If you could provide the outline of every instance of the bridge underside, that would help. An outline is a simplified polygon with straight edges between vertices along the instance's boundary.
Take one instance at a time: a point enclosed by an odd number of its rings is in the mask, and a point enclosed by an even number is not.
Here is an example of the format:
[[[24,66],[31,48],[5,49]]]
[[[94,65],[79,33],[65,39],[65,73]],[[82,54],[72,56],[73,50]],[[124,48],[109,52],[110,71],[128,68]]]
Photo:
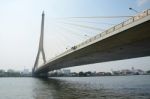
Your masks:
[[[35,74],[46,73],[53,70],[57,70],[57,69],[69,67],[82,65],[96,63],[111,61],[118,60],[134,58],[139,57],[150,56],[150,22],[148,19],[148,21],[141,24],[135,26],[119,33],[102,40],[83,48],[75,51],[65,56],[59,58],[53,61],[48,63],[43,66],[38,68],[35,72]]]

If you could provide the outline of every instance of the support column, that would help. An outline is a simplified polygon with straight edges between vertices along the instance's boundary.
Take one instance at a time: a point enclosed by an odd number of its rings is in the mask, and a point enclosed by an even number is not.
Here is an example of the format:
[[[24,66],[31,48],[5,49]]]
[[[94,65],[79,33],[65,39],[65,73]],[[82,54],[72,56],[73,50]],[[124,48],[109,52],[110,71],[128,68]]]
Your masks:
[[[41,27],[41,33],[40,38],[38,51],[37,55],[33,69],[32,73],[33,71],[33,75],[38,64],[39,60],[40,52],[42,55],[42,56],[44,64],[46,63],[46,61],[44,49],[43,45],[44,37],[44,19],[45,15],[43,10],[42,16]]]

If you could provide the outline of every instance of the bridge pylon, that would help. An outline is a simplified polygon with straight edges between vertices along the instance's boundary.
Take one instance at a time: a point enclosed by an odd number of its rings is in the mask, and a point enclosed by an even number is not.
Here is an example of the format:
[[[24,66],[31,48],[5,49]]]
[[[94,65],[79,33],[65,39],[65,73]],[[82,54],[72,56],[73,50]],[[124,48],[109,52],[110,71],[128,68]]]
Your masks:
[[[46,63],[46,61],[44,49],[43,45],[44,37],[44,19],[45,15],[43,10],[42,16],[41,27],[41,33],[40,38],[38,51],[37,55],[34,66],[32,72],[34,73],[32,74],[36,76],[35,71],[36,68],[38,64],[40,56],[40,52],[41,53],[44,64]]]

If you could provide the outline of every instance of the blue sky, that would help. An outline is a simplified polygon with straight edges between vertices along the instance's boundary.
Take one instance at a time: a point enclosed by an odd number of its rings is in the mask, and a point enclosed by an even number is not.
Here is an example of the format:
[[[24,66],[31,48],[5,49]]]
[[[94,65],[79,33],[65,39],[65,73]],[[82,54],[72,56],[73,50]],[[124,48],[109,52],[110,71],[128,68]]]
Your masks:
[[[126,19],[127,18],[119,19],[85,19],[67,20],[63,20],[60,18],[69,17],[78,17],[91,16],[120,16],[124,15],[126,16],[131,15],[135,15],[135,12],[128,9],[130,6],[140,12],[146,9],[150,9],[150,0],[0,0],[0,46],[1,44],[0,53],[0,69],[6,69],[11,68],[17,70],[21,70],[25,68],[31,69],[33,66],[37,52],[39,39],[40,34],[41,14],[44,9],[45,13],[45,34],[44,47],[46,55],[47,60],[63,52],[68,48],[85,40],[90,37],[94,36],[96,34],[102,32],[100,31],[85,29],[81,28],[70,25],[63,23],[69,23],[75,21],[75,24],[87,25],[104,29],[111,27],[113,25],[99,24],[101,25],[96,24],[84,23],[87,22],[97,22],[113,24],[117,24]],[[74,71],[89,70],[108,71],[112,68],[116,69],[118,68],[122,69],[123,68],[129,68],[133,66],[139,68],[150,69],[150,63],[147,62],[150,61],[149,56],[145,58],[141,58],[130,60],[118,61],[98,64],[80,67],[70,68]],[[89,35],[86,37],[83,35]]]

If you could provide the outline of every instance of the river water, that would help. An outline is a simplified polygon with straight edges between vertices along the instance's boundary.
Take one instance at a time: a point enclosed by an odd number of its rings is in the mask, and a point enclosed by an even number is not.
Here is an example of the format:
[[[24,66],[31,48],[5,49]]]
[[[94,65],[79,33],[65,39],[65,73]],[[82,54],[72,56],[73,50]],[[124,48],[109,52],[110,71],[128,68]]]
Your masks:
[[[150,75],[139,75],[135,76],[115,76],[95,77],[62,77],[45,79],[31,78],[0,78],[0,99],[150,99]]]

